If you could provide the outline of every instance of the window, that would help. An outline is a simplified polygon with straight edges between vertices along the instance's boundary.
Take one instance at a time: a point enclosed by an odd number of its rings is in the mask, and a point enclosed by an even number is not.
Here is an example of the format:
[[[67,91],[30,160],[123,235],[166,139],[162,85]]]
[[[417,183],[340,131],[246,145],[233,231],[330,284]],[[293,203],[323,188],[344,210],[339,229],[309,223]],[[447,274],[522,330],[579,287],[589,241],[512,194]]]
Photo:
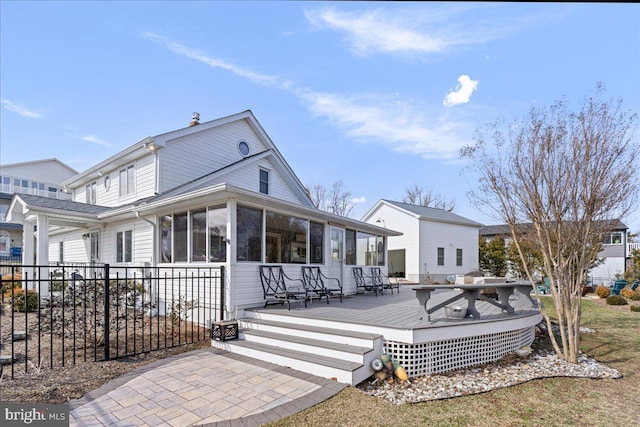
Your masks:
[[[346,250],[345,259],[345,263],[348,265],[356,265],[356,231],[347,229],[345,233],[345,252]]]
[[[439,266],[443,266],[445,265],[444,260],[444,248],[440,247],[438,247],[437,250],[437,265]]]
[[[206,220],[206,209],[200,209],[202,210],[192,211],[190,216],[191,218],[191,262],[198,261],[202,262],[206,261],[206,241],[207,237]]]
[[[375,266],[376,265],[384,265],[384,237],[374,235],[362,232],[357,232],[356,253],[356,261],[357,265]]]
[[[238,261],[261,261],[262,244],[262,210],[239,206],[237,208],[237,252],[236,256]]]
[[[188,216],[186,212],[174,215],[173,222],[173,262],[187,262],[187,252],[188,246],[187,242],[188,234]]]
[[[463,249],[459,248],[457,249],[456,250],[456,266],[463,266]]]
[[[64,243],[65,242],[61,241],[59,243],[59,263],[62,264],[64,263]]]
[[[123,196],[135,193],[135,169],[133,165],[121,169],[119,173],[119,195]]]
[[[324,251],[323,247],[324,235],[324,225],[319,223],[310,222],[310,263],[315,264],[322,264]]]
[[[267,194],[269,194],[269,171],[268,171],[264,169],[260,169],[260,178],[259,189],[260,193]]]
[[[207,216],[209,243],[209,262],[226,262],[227,222],[227,210],[225,205],[221,207],[217,207],[209,208]]]
[[[282,214],[271,212],[266,212],[266,263],[294,263],[305,264],[307,261],[307,235],[308,221],[304,219]]]
[[[118,232],[116,234],[116,262],[132,262],[132,230],[128,230],[124,231]]]
[[[612,245],[617,244],[622,244],[623,239],[622,232],[614,232],[606,234],[605,233],[603,240],[603,244],[608,244]]]
[[[170,215],[165,215],[160,218],[160,229],[161,251],[161,262],[166,263],[172,263],[172,229],[173,217]]]
[[[244,157],[248,156],[250,153],[250,148],[247,142],[243,141],[239,141],[238,144],[238,150],[240,154]]]
[[[96,200],[97,186],[96,182],[92,182],[92,183],[86,185],[86,203],[95,205],[97,203]]]

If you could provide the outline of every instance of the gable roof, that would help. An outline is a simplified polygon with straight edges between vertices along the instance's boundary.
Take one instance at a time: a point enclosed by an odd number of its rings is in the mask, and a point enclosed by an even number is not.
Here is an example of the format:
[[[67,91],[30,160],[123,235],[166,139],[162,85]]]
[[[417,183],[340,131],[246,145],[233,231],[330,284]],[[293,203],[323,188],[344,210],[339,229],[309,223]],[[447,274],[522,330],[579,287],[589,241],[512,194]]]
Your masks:
[[[268,149],[277,160],[283,174],[290,184],[292,190],[303,204],[314,206],[304,186],[258,121],[250,109],[242,112],[190,126],[159,134],[155,136],[145,138],[116,154],[67,180],[61,184],[66,187],[77,185],[100,176],[102,169],[118,167],[133,160],[148,154],[151,146],[161,149],[171,140],[200,132],[244,119]],[[201,177],[189,182],[201,179]],[[235,165],[231,164],[226,167]]]
[[[49,163],[54,163],[60,167],[66,169],[69,173],[76,174],[79,172],[68,165],[56,158],[47,158],[49,159],[34,160],[8,164],[1,164],[0,169],[11,168],[9,169],[25,166],[37,165]]]
[[[410,204],[385,199],[381,199],[363,218],[370,216],[380,205],[385,204],[392,206],[414,215],[419,219],[463,225],[481,228],[482,224],[443,209]]]

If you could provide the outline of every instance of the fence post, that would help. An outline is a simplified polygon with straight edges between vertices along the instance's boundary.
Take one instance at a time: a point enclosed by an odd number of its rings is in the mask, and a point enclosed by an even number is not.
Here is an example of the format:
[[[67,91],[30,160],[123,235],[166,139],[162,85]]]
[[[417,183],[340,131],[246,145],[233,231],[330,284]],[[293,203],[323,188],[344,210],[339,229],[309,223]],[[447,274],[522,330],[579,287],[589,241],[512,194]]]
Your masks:
[[[221,266],[220,269],[220,284],[219,288],[220,292],[220,296],[219,300],[220,302],[220,321],[224,321],[225,313],[225,266]]]
[[[106,361],[110,360],[110,321],[109,323],[110,315],[110,303],[109,270],[109,264],[105,264],[104,267],[104,357]]]

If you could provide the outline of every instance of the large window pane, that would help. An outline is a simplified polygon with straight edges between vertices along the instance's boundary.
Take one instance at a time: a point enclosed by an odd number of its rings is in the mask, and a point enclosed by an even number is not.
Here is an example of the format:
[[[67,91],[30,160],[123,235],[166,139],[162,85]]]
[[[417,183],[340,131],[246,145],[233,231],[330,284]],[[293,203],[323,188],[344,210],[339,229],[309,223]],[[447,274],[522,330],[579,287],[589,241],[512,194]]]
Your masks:
[[[122,232],[117,232],[116,237],[116,261],[120,263],[121,262],[123,262],[123,241],[124,237]]]
[[[384,237],[362,232],[357,232],[357,237],[355,244],[355,265],[374,266],[379,266],[384,265],[385,242]],[[347,244],[348,242],[349,235],[347,235]],[[347,230],[348,232],[352,230]]]
[[[345,236],[345,263],[348,265],[356,265],[356,234],[355,230],[348,230],[347,228]]]
[[[296,263],[303,264],[307,262],[307,234],[308,220],[271,212],[267,212],[266,223],[266,262],[271,263]]]
[[[183,262],[187,261],[187,233],[188,227],[187,212],[174,215],[173,234],[173,244],[174,250],[173,254],[174,262]]]
[[[216,207],[214,208],[209,208],[208,215],[209,253],[209,262],[226,262],[227,218],[227,211],[226,207]]]
[[[192,247],[191,256],[191,261],[198,262],[206,262],[206,212],[204,208],[203,210],[191,211],[191,226],[192,236],[191,243]]]
[[[262,222],[262,210],[239,206],[237,206],[237,252],[236,256],[238,261],[261,261]]]
[[[310,225],[310,263],[314,263],[319,264],[323,263],[323,259],[324,251],[323,247],[324,237],[324,225],[322,224],[311,222]]]
[[[385,251],[385,240],[383,236],[377,236],[375,237],[376,247],[376,254],[375,265],[381,266],[385,265],[385,261],[384,257]]]
[[[132,262],[132,230],[128,230],[124,232],[124,261],[127,262]]]
[[[166,263],[172,263],[172,216],[167,215],[161,217],[160,223],[161,255],[161,262]]]

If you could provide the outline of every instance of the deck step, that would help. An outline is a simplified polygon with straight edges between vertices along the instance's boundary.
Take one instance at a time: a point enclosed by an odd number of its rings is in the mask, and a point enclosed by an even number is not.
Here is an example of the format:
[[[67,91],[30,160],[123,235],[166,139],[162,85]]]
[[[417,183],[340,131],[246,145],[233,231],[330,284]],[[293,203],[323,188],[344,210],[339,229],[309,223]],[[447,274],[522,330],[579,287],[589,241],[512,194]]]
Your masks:
[[[368,353],[373,351],[373,346],[372,342],[369,346],[360,346],[338,343],[331,341],[314,339],[298,336],[259,330],[247,329],[240,329],[240,338],[248,341],[275,346],[286,349],[294,350],[316,354],[321,354],[325,356],[362,363]]]
[[[361,363],[341,360],[320,355],[307,353],[259,343],[243,340],[230,341],[235,346],[239,346],[258,350],[272,354],[288,357],[295,359],[336,369],[348,371],[353,371],[364,365]]]
[[[214,347],[277,364],[352,385],[356,385],[373,374],[371,363],[382,352],[382,335],[299,324],[292,318],[290,323],[285,320],[281,321],[252,318],[239,319],[239,334],[238,339],[226,341],[211,341]]]
[[[362,372],[365,366],[361,363],[333,358],[316,354],[309,353],[243,340],[235,340],[224,343],[225,349],[231,352],[266,361],[322,377],[334,379],[341,382],[354,385],[371,375],[369,372]]]
[[[372,341],[382,339],[382,335],[355,331],[306,325],[297,323],[251,318],[244,318],[239,320],[242,327],[247,328],[304,337],[337,343],[346,344],[357,346],[369,346]]]

